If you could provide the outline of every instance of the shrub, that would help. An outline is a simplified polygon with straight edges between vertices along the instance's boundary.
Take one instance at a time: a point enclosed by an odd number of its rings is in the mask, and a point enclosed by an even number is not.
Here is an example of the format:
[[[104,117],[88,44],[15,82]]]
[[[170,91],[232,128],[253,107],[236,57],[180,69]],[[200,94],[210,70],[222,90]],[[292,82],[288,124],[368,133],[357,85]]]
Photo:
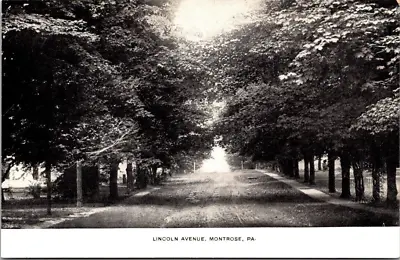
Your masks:
[[[28,186],[27,195],[34,196],[32,197],[36,199],[40,198],[41,192],[42,192],[42,188],[39,182],[33,182]]]

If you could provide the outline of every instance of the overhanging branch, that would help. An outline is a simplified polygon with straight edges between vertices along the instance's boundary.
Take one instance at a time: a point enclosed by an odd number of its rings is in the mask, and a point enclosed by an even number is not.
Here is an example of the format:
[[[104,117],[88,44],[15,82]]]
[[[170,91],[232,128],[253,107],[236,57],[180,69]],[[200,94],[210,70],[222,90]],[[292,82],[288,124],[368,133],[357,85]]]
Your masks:
[[[93,156],[100,155],[102,153],[107,151],[117,145],[127,142],[127,140],[122,140],[132,131],[130,130],[125,133],[113,143],[112,144],[101,149],[96,151],[86,153],[88,154],[86,155]]]

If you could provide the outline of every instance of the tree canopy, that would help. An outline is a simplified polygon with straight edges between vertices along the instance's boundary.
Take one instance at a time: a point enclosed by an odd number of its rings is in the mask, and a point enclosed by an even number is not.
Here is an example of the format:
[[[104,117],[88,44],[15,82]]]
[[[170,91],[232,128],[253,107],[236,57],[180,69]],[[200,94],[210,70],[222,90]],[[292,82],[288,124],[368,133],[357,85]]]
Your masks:
[[[64,3],[58,1],[6,2],[2,3],[5,11],[3,19],[3,67],[3,93],[8,99],[3,103],[5,136],[3,135],[5,154],[13,157],[20,162],[31,163],[43,162],[51,157],[55,162],[75,156],[100,155],[102,149],[109,147],[117,148],[118,152],[126,151],[125,147],[118,144],[129,143],[137,149],[162,152],[182,149],[176,144],[178,139],[186,138],[189,133],[203,131],[199,125],[205,116],[194,103],[199,93],[192,88],[194,73],[178,62],[176,47],[173,38],[167,35],[170,25],[167,12],[163,7],[139,1],[75,1]],[[34,159],[35,150],[39,158]],[[60,158],[53,157],[56,153]],[[45,149],[49,150],[47,155]]]

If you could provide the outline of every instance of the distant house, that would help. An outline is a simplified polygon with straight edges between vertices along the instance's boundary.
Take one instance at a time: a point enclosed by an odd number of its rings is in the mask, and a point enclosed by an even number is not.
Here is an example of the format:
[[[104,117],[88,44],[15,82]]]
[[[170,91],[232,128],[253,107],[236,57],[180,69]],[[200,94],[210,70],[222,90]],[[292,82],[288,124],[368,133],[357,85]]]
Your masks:
[[[16,165],[11,168],[8,177],[2,184],[2,188],[25,188],[27,187],[35,181],[32,174],[32,168],[28,168],[23,166],[24,165]],[[45,178],[43,175],[44,167],[39,167],[39,178],[37,181],[43,186],[45,186]],[[56,171],[52,171],[51,176],[52,180],[55,180],[59,175],[60,177],[61,173]]]

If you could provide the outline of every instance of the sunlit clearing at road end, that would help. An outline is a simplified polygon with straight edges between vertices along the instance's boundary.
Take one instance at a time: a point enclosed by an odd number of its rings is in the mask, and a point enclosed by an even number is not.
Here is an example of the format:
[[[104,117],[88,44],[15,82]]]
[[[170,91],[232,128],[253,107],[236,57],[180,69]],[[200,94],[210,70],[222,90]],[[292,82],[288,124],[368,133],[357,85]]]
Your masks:
[[[202,40],[206,40],[219,34],[230,30],[247,19],[246,14],[253,10],[258,6],[259,0],[182,0],[176,12],[174,22],[183,36],[190,40],[197,41]]]
[[[216,146],[218,147],[214,147],[211,153],[211,158],[203,161],[202,166],[200,169],[200,172],[229,172],[230,168],[228,163],[226,159],[226,153],[224,149],[220,147]]]

